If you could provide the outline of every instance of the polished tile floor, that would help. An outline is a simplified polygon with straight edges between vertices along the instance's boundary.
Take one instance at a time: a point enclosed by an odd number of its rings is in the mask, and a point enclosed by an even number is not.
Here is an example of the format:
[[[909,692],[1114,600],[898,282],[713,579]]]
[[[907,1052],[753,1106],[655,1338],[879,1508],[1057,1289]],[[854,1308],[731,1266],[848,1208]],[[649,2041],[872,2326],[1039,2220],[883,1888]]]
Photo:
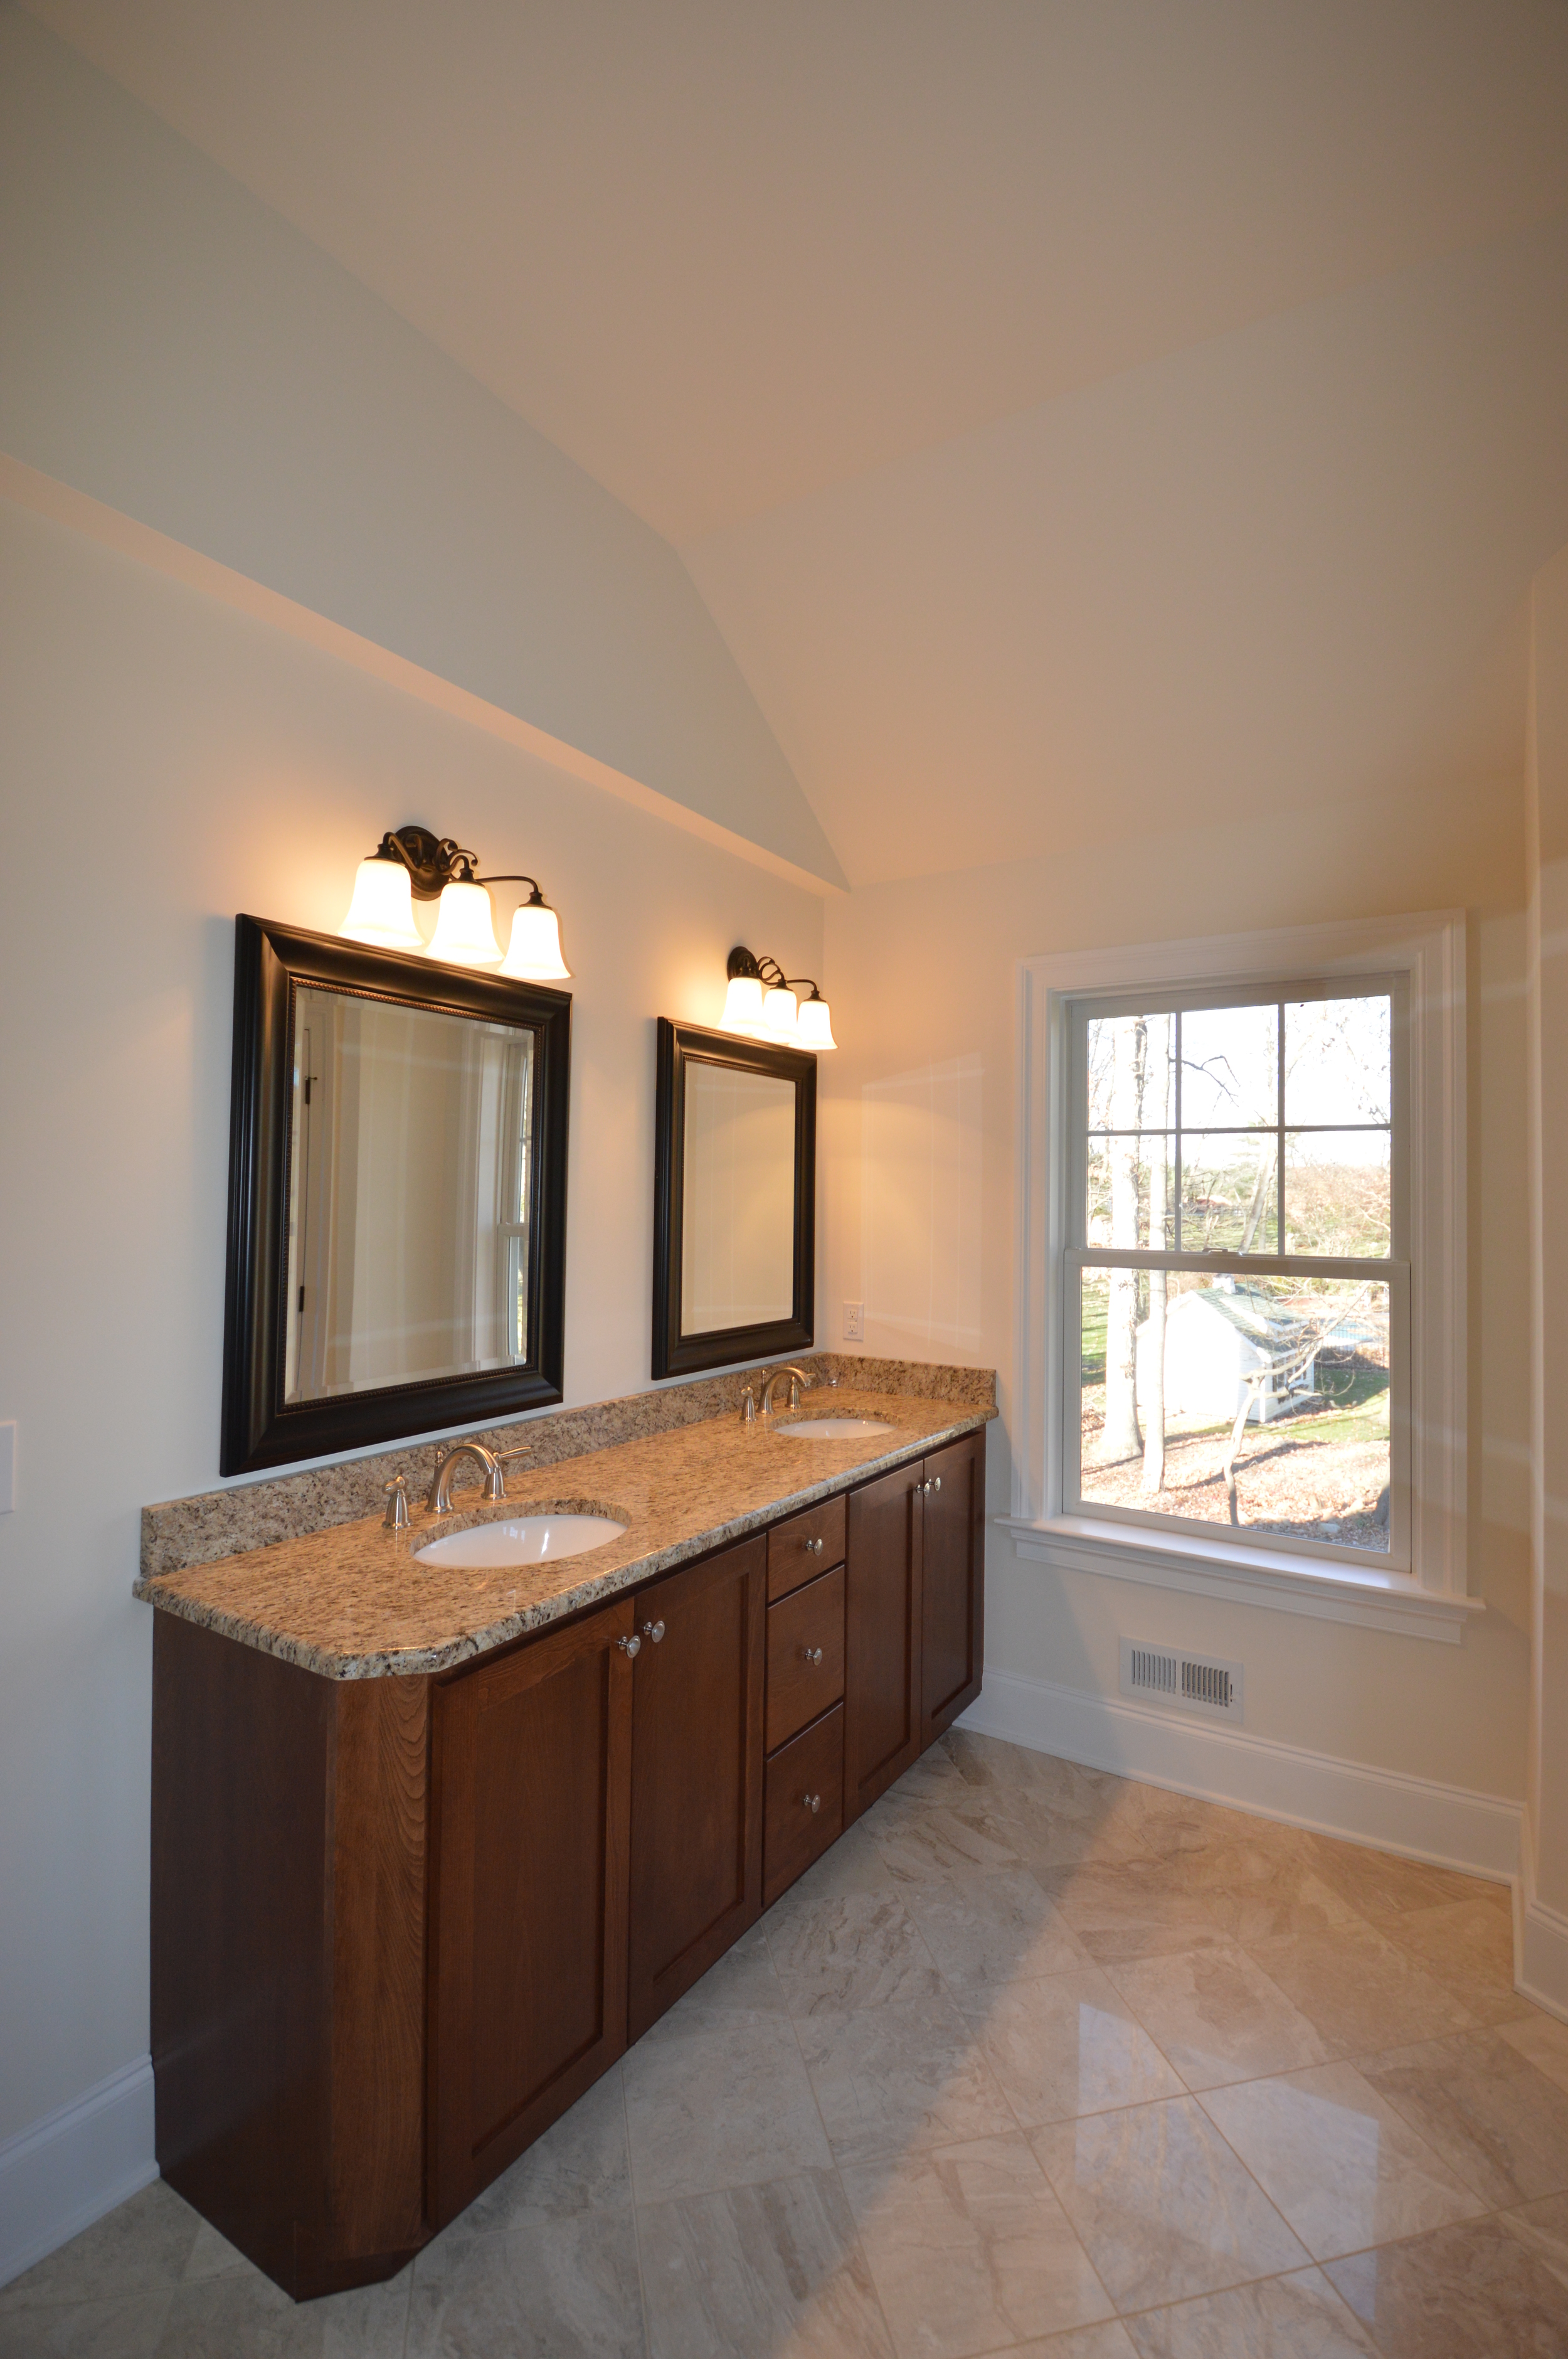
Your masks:
[[[0,2294],[0,2350],[10,2359],[952,2359],[1003,2352],[1025,2359],[1465,2359],[1568,2354],[1568,2030],[1513,1994],[1508,1892],[958,1733],[935,1748],[580,2104],[391,2285],[296,2309],[168,2190],[155,2184]]]

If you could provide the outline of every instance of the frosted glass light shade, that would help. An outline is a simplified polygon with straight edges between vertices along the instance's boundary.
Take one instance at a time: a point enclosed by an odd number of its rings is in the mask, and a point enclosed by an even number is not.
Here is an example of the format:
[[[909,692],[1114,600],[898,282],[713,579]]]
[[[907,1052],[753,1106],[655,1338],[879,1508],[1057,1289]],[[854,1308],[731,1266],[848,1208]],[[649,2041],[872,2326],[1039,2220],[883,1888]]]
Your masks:
[[[569,979],[571,972],[563,958],[557,913],[539,897],[521,905],[514,913],[507,951],[501,967],[502,973],[516,979],[552,981]]]
[[[800,1047],[816,1051],[836,1049],[838,1045],[831,1033],[829,1006],[827,1002],[814,995],[800,1005],[797,1021],[797,1037]]]
[[[400,862],[373,856],[359,864],[351,905],[339,935],[379,947],[401,950],[420,950],[424,943],[414,920],[409,874]]]
[[[760,1029],[762,1017],[762,984],[756,975],[738,975],[730,978],[723,1013],[720,1021],[722,1028],[750,1034]]]
[[[492,905],[487,888],[477,884],[453,881],[441,889],[437,929],[429,944],[429,956],[440,962],[470,967],[500,964],[503,954],[495,938]]]
[[[774,986],[765,993],[762,1008],[762,1028],[769,1037],[792,1040],[797,1036],[797,1005],[795,994],[785,986]]]

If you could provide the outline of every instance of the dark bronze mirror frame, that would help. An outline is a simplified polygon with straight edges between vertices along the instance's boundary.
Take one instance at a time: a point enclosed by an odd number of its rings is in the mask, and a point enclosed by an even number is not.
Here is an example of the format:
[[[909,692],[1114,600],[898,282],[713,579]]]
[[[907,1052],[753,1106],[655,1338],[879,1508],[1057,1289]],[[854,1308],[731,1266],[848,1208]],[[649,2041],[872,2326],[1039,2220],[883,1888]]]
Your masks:
[[[814,1342],[816,1057],[808,1052],[660,1018],[657,1028],[653,1350],[653,1375],[655,1380],[808,1349]],[[794,1271],[791,1316],[784,1320],[685,1336],[681,1331],[683,1262],[681,1211],[685,1190],[685,1068],[692,1059],[785,1080],[795,1088]]]
[[[225,1476],[463,1425],[489,1422],[561,1400],[563,1386],[566,1212],[571,997],[564,992],[241,916],[237,919],[227,1270],[221,1471]],[[528,1280],[530,1359],[523,1364],[287,1405],[284,1398],[293,1010],[296,990],[308,985],[526,1028],[535,1035],[537,1121],[533,1146],[533,1221]]]

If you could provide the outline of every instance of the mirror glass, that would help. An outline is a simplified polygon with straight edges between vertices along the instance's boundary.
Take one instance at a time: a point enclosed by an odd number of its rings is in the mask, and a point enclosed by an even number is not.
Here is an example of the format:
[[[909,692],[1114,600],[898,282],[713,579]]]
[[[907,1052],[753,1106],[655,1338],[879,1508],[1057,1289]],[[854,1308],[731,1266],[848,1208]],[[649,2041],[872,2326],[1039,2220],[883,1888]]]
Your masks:
[[[532,1029],[319,987],[298,986],[294,1000],[284,1398],[286,1405],[522,1365],[530,1358],[529,1291],[535,1038]]]
[[[689,1335],[785,1320],[791,1315],[795,1285],[795,1084],[783,1078],[688,1059],[685,1064],[683,1251],[681,1265],[681,1330]]]

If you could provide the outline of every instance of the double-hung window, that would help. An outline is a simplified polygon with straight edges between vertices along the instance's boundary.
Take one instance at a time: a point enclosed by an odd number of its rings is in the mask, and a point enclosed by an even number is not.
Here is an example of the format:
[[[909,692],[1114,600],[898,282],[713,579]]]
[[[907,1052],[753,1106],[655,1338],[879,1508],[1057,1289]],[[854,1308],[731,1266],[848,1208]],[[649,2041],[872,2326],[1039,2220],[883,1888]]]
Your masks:
[[[1107,1571],[1313,1612],[1453,1639],[1476,1605],[1466,1597],[1465,932],[1462,916],[1374,920],[1035,958],[1022,968],[1021,1210],[1011,1528],[1019,1552],[1067,1570]]]
[[[1075,998],[1070,1010],[1071,1206],[1063,1308],[1066,1323],[1064,1458],[1070,1511],[1141,1524],[1285,1541],[1310,1553],[1408,1568],[1408,1249],[1405,978],[1372,975],[1350,983],[1301,977],[1268,990],[1212,989]]]

